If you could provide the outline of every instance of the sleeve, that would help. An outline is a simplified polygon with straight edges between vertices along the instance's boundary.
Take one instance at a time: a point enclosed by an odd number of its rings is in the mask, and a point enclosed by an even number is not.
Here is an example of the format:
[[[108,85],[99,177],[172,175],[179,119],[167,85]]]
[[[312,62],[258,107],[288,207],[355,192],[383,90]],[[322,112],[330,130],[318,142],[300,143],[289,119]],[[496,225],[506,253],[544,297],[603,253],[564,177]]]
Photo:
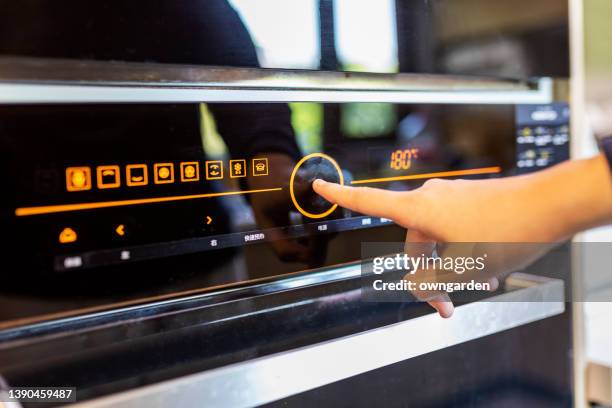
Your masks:
[[[233,157],[252,157],[260,153],[283,153],[297,160],[301,155],[291,123],[291,113],[289,107],[285,104],[260,103],[256,104],[233,104],[210,104],[209,107],[214,114],[217,125],[217,129],[222,136],[230,152]]]
[[[605,155],[611,171],[612,171],[612,97],[595,100],[590,101],[587,105],[587,113],[589,124],[595,136],[596,136],[600,151]]]
[[[254,104],[238,103],[214,103],[207,105],[215,118],[218,130],[233,157],[252,157],[259,153],[284,153],[295,159],[301,156],[291,123],[291,112],[287,104],[261,103]],[[218,65],[248,67],[254,68],[259,67],[254,43],[239,15],[228,3],[223,0],[223,5],[208,10],[208,17],[214,17],[215,25],[209,20],[209,28],[216,34],[210,37],[217,39],[215,43],[217,50],[207,50],[214,56],[219,56],[212,62]]]

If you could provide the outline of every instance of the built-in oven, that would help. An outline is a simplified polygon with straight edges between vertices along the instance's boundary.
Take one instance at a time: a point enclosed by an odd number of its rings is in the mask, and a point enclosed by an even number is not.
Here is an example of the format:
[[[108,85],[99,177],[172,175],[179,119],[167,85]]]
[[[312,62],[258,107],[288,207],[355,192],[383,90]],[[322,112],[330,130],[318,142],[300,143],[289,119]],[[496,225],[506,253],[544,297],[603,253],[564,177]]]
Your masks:
[[[3,184],[0,218],[4,235],[0,297],[0,383],[2,387],[69,387],[83,406],[185,406],[322,405],[483,406],[568,406],[572,404],[571,307],[565,303],[570,285],[570,253],[564,245],[553,250],[560,263],[554,276],[537,275],[537,264],[511,277],[481,301],[460,303],[452,320],[441,319],[423,302],[369,302],[363,298],[362,243],[403,242],[406,232],[387,219],[351,212],[316,196],[310,184],[316,177],[344,184],[405,191],[415,189],[431,178],[494,178],[541,170],[569,158],[569,109],[567,91],[567,12],[565,2],[537,0],[522,9],[514,2],[462,1],[298,1],[294,2],[159,1],[29,2],[0,1],[0,179]]]

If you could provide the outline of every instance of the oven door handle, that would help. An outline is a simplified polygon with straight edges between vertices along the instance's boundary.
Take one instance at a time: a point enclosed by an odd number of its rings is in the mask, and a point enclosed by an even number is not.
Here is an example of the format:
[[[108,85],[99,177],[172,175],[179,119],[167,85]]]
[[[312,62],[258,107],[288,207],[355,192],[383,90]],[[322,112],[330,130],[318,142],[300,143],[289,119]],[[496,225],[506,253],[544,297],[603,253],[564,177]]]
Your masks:
[[[434,313],[364,332],[187,376],[84,402],[82,407],[135,407],[139,406],[158,407],[172,406],[191,407],[213,406],[218,407],[248,407],[268,403],[392,364],[560,314],[565,311],[564,281],[518,273],[510,276],[505,283],[511,290],[482,301],[467,304],[457,307],[452,318],[444,320]]]
[[[468,76],[443,75],[360,73],[298,70],[199,66],[174,64],[153,64],[129,62],[79,61],[21,57],[0,57],[0,104],[42,103],[124,103],[277,102],[362,102],[486,104],[548,104],[554,100],[554,80],[546,77],[525,81]]]

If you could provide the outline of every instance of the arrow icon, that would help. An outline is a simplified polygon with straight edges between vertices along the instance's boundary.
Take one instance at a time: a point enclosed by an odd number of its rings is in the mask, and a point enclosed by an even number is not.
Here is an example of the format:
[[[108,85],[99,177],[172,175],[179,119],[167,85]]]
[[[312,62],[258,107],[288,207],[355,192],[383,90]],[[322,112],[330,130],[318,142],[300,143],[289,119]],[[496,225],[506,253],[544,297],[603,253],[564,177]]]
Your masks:
[[[125,226],[122,224],[121,224],[116,227],[115,232],[120,236],[124,236],[125,234]]]
[[[211,224],[213,220],[212,219],[210,216],[207,216],[206,219],[206,224],[209,225]]]

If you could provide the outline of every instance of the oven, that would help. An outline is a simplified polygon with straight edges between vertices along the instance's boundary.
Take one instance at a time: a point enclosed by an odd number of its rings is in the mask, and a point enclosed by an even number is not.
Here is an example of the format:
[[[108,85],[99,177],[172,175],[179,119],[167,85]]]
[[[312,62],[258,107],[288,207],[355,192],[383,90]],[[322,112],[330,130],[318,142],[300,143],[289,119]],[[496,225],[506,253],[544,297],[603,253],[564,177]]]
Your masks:
[[[498,290],[480,301],[460,303],[452,320],[441,319],[423,302],[367,302],[362,291],[363,242],[402,242],[406,232],[387,219],[368,216],[334,206],[311,191],[315,177],[350,185],[412,191],[431,178],[492,178],[539,171],[569,158],[567,6],[563,1],[537,0],[522,8],[514,2],[404,0],[371,2],[301,0],[290,6],[274,0],[258,7],[246,1],[100,1],[93,4],[66,0],[52,6],[41,0],[0,1],[0,147],[3,190],[0,220],[5,234],[0,302],[0,374],[2,387],[73,387],[75,403],[85,406],[375,406],[571,406],[573,397],[570,289],[571,257],[567,245],[554,250],[559,265],[554,276],[538,274],[538,264],[510,276]]]

